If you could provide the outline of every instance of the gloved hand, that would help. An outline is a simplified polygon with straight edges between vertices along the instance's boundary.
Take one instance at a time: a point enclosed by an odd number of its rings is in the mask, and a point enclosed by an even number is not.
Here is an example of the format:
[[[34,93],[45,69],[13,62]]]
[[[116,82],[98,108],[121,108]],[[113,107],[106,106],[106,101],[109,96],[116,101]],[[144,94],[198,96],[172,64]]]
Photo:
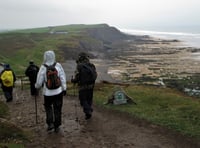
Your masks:
[[[62,92],[63,96],[66,96],[66,90],[65,90]]]

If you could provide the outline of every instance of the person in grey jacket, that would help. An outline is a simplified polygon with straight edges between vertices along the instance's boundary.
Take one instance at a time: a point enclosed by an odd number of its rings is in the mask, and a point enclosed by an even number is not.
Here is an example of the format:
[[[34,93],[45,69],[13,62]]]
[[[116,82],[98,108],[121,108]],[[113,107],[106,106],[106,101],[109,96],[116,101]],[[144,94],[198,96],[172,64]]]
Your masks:
[[[60,126],[62,122],[61,117],[62,119],[62,114],[63,96],[67,95],[66,94],[66,90],[67,86],[66,81],[66,75],[62,66],[60,63],[56,62],[55,58],[55,54],[54,51],[49,50],[44,53],[44,61],[40,68],[38,73],[37,78],[35,85],[36,88],[38,89],[42,87],[43,87],[44,105],[46,113],[46,122],[48,126],[46,131],[50,131],[54,129],[55,133],[59,131],[59,126]],[[61,86],[55,89],[48,89],[46,86],[47,77],[46,74],[47,68],[45,65],[49,66],[54,64],[55,63],[56,63],[55,67],[58,72],[58,76],[59,76],[61,82]]]

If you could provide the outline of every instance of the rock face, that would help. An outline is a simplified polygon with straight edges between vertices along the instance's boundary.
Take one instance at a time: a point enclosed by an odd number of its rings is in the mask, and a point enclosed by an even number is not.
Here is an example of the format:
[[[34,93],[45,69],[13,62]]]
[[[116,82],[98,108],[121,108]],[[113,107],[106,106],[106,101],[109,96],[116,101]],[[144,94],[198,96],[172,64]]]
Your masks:
[[[96,28],[91,28],[87,29],[87,31],[88,35],[95,39],[103,41],[103,43],[109,44],[110,43],[123,40],[126,40],[130,38],[130,36],[125,34],[121,32],[117,29],[115,27],[111,27],[107,25],[102,26],[104,27]]]
[[[109,25],[105,24],[99,26],[90,28],[89,27],[83,30],[80,34],[81,37],[73,39],[73,44],[74,44],[73,48],[66,44],[59,45],[59,50],[60,48],[63,52],[64,57],[65,55],[65,59],[70,59],[71,57],[75,57],[79,54],[76,52],[84,52],[82,51],[89,53],[91,58],[97,56],[93,53],[100,53],[104,54],[109,50],[114,49],[114,50],[120,47],[128,47],[128,42],[125,41],[130,40],[134,38],[136,36],[131,36],[123,33],[118,30],[118,29],[114,27],[110,27]],[[67,41],[70,42],[70,41],[71,40]],[[117,43],[117,47],[116,45]]]

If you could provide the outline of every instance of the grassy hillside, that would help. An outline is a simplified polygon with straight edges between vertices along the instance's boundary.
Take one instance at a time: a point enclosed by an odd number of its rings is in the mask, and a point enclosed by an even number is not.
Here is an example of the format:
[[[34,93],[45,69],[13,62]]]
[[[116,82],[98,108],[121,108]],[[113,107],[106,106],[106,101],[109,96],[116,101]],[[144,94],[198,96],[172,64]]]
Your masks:
[[[23,74],[24,70],[27,66],[30,60],[34,60],[36,64],[40,65],[42,63],[44,51],[52,49],[56,52],[57,59],[61,62],[68,58],[76,58],[77,54],[81,51],[88,51],[93,49],[98,50],[98,48],[102,48],[102,41],[95,39],[87,34],[86,29],[95,28],[105,28],[109,29],[109,26],[105,24],[101,24],[97,25],[71,25],[59,26],[39,28],[34,29],[18,30],[12,31],[5,33],[0,33],[0,51],[1,53],[0,58],[0,62],[9,63],[18,75]]]
[[[54,32],[59,31],[65,31],[70,33],[75,32],[79,32],[85,29],[92,28],[97,28],[108,27],[108,25],[106,24],[96,24],[92,25],[78,24],[77,25],[75,24],[71,25],[67,25],[59,26],[51,26],[39,28],[26,29],[22,30],[17,30],[11,31],[11,33],[15,32],[16,33],[48,33],[52,31]]]

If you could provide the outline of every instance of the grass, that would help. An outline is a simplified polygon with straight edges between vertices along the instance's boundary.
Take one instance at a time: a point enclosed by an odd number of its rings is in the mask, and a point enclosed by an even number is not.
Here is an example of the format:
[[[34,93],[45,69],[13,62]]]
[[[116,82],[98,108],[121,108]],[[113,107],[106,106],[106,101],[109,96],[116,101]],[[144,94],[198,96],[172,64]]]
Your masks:
[[[6,121],[1,121],[0,124],[1,125],[0,128],[1,133],[0,134],[0,140],[1,138],[0,142],[17,142],[15,141],[21,142],[27,140],[27,139],[26,135],[24,131],[13,124]]]
[[[4,147],[6,146],[10,148],[23,148],[23,145],[19,144],[20,143],[21,143],[28,140],[27,135],[24,131],[8,121],[7,119],[9,118],[9,111],[8,107],[4,102],[0,101],[0,148],[4,146]],[[10,144],[5,144],[8,143]]]
[[[0,118],[5,118],[9,115],[8,106],[4,103],[1,101],[0,102]],[[2,95],[2,92],[1,93]]]
[[[89,38],[85,33],[83,33],[85,29],[90,28],[100,27],[104,27],[105,24],[100,24],[98,25],[68,25],[51,27],[37,28],[21,30],[17,30],[8,32],[0,33],[0,51],[1,53],[0,58],[0,62],[9,63],[17,75],[21,75],[25,73],[24,72],[30,60],[34,60],[37,65],[41,65],[43,61],[43,55],[46,50],[54,50],[56,54],[56,59],[60,62],[64,61],[68,55],[68,58],[73,58],[67,54],[69,52],[74,52],[74,59],[76,54],[80,50],[74,50],[76,49],[80,49],[80,41],[85,42],[90,45],[90,44],[95,43],[92,45],[99,46],[99,43],[94,39]],[[66,34],[53,34],[49,33],[52,27],[54,31],[61,31],[63,30],[69,32]],[[73,51],[70,49],[75,49],[73,50]]]
[[[178,132],[182,134],[199,140],[200,138],[200,100],[197,98],[190,97],[174,89],[166,88],[161,88],[152,86],[134,85],[122,86],[107,84],[103,84],[97,83],[94,90],[94,103],[99,106],[112,110],[114,110],[128,114],[139,119],[145,120],[154,124],[159,125]],[[25,133],[19,128],[12,124],[5,122],[0,122],[0,139],[4,138],[4,142],[0,140],[1,143],[4,143],[6,139],[17,139],[18,141],[22,141],[26,139]],[[138,104],[114,105],[111,104],[107,105],[103,105],[111,96],[114,90],[120,87],[125,91],[127,95],[131,97]],[[68,82],[68,86],[67,95],[78,95],[77,87],[75,90],[72,83]],[[8,113],[8,109],[5,104],[0,102],[0,116],[4,118],[4,115]],[[17,145],[20,147],[21,145]]]
[[[181,134],[200,139],[200,101],[196,98],[189,97],[183,94],[176,90],[167,88],[162,88],[147,86],[137,86],[131,85],[123,88],[127,94],[133,98],[137,105],[131,104],[115,106],[113,105],[103,105],[108,99],[112,92],[115,88],[115,86],[109,85],[104,85],[100,84],[96,86],[94,97],[95,95],[95,101],[94,101],[97,105],[105,107],[109,109],[115,110],[127,113],[135,117],[146,120],[154,124],[163,126],[176,131],[180,132]]]

